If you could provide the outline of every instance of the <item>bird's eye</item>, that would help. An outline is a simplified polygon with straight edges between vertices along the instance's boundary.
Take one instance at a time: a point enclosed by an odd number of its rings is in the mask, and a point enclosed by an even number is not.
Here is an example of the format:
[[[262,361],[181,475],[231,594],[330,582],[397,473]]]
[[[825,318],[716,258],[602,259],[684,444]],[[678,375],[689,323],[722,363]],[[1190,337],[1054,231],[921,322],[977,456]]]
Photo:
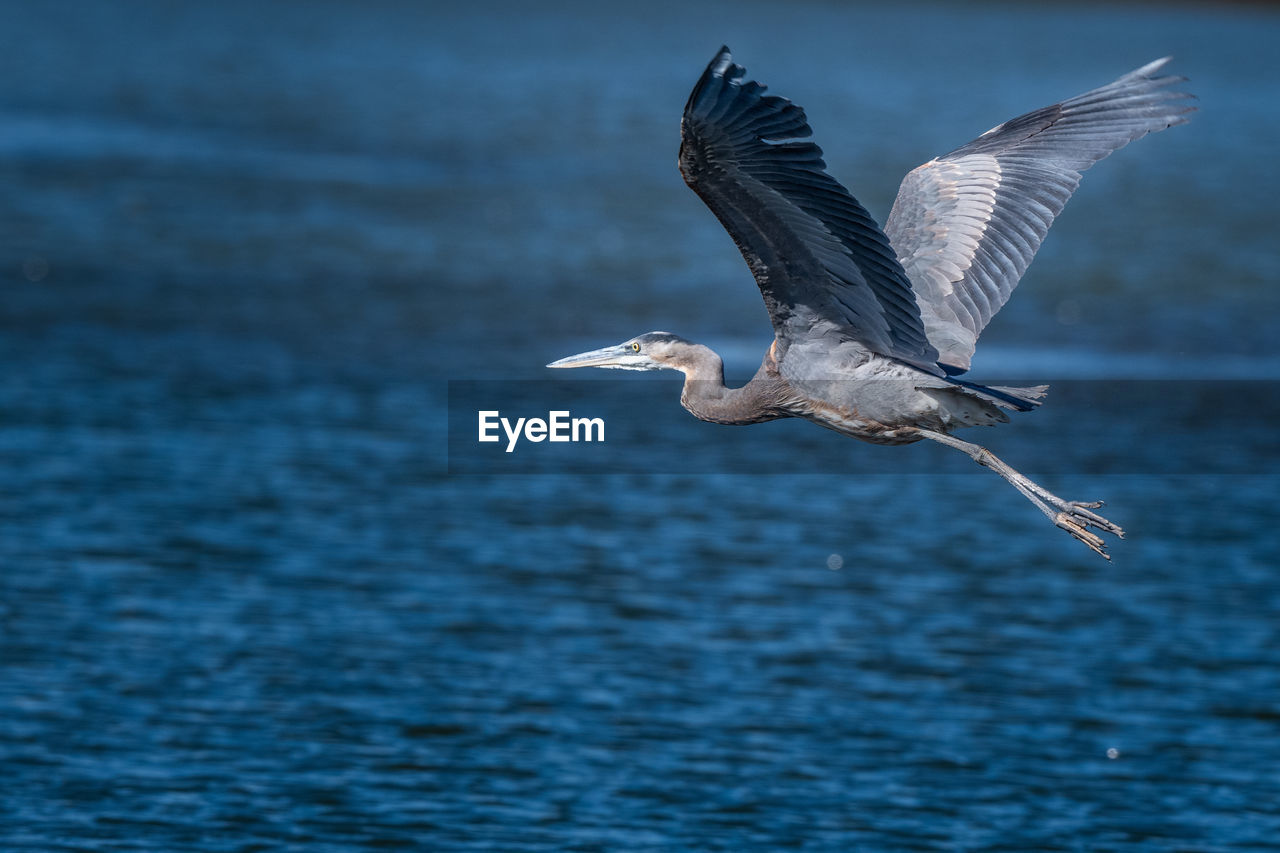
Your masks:
[[[634,342],[630,345],[633,352],[639,353],[641,348],[639,342]]]

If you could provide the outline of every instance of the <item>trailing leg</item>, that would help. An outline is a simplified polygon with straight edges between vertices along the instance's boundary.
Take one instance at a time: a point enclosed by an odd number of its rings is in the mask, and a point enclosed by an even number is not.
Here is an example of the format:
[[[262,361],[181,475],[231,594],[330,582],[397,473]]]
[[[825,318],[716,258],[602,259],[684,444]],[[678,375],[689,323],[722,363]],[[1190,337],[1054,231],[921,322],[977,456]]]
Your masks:
[[[1121,528],[1091,510],[1101,507],[1102,501],[1090,502],[1067,501],[1046,490],[1008,465],[984,448],[943,433],[920,429],[921,436],[965,452],[980,465],[992,469],[1016,488],[1058,526],[1108,560],[1110,556],[1106,552],[1104,539],[1089,530],[1091,528],[1123,538],[1124,534]]]

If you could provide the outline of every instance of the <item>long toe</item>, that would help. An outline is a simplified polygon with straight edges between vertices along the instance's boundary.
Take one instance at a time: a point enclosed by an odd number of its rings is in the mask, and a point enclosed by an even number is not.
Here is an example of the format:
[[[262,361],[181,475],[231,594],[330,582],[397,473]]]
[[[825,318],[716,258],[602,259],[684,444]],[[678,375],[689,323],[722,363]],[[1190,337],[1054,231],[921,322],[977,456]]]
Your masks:
[[[1089,548],[1109,561],[1111,557],[1106,551],[1106,543],[1097,535],[1091,532],[1068,512],[1060,512],[1054,519],[1056,525],[1070,533],[1073,537],[1086,544]]]
[[[1123,539],[1124,535],[1123,529],[1102,516],[1090,510],[1103,506],[1103,501],[1089,502],[1067,502],[1069,513],[1084,520],[1087,526],[1092,526]]]

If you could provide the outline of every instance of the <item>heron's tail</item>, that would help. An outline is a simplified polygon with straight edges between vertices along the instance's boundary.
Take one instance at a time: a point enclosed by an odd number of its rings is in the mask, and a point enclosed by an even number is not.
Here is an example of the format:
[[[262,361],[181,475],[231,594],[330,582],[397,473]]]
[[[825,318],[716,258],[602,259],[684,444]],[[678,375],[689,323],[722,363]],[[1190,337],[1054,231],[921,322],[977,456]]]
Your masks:
[[[1030,411],[1038,407],[1047,393],[1049,385],[1041,385],[1025,387],[985,386],[951,377],[950,381],[974,392],[998,406],[1002,408],[1023,412]]]

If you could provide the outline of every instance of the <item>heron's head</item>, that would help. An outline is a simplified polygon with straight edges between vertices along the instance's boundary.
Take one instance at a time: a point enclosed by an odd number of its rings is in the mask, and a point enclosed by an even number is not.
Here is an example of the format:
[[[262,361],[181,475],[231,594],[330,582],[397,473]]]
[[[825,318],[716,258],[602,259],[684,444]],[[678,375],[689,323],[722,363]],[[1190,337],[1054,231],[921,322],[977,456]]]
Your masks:
[[[619,344],[567,357],[550,363],[546,367],[559,368],[595,367],[633,370],[653,370],[664,369],[687,370],[705,348],[670,333],[655,331],[638,336]]]

